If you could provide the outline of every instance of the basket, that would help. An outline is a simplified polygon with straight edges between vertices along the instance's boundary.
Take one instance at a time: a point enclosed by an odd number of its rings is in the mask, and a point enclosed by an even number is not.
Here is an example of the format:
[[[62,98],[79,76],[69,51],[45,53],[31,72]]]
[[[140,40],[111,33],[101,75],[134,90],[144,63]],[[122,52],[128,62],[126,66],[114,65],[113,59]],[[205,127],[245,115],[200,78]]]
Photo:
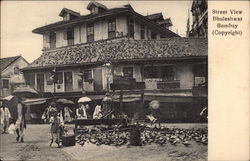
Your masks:
[[[62,138],[62,145],[65,146],[75,146],[75,135],[63,135]]]

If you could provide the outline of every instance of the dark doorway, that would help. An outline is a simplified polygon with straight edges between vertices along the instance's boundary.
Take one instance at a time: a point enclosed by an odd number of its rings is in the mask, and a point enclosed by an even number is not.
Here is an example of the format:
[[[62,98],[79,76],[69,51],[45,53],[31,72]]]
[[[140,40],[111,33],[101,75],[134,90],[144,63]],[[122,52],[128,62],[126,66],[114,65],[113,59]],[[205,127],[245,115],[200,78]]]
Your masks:
[[[73,83],[72,76],[72,72],[64,72],[64,76],[65,88],[65,92],[68,92],[73,91]]]
[[[37,90],[43,92],[44,92],[44,73],[38,73],[37,76]]]

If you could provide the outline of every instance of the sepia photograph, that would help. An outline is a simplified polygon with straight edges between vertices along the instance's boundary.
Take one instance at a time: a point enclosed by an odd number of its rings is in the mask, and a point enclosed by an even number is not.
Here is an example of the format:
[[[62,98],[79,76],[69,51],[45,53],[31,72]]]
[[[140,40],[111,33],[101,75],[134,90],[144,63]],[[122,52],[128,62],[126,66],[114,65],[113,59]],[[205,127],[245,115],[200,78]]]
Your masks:
[[[0,160],[61,160],[65,161],[82,160],[111,160],[130,161],[134,160],[167,161],[203,161],[208,160],[208,17],[208,0],[198,0],[176,1],[169,1],[1,1],[1,52],[0,67],[1,71],[0,86]]]

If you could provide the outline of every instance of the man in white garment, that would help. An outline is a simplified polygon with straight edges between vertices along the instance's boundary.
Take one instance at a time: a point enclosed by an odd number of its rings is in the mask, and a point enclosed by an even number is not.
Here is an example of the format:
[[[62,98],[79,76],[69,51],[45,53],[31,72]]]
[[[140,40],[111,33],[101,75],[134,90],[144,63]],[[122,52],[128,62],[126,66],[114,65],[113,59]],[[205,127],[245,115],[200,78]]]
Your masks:
[[[20,138],[20,142],[24,142],[24,128],[26,128],[25,117],[25,115],[26,111],[24,106],[21,102],[21,98],[19,98],[17,106],[17,118],[15,124],[16,128],[16,132],[17,136],[16,140],[19,141]]]
[[[5,102],[1,102],[0,105],[0,118],[1,130],[4,135],[5,132],[6,134],[9,126],[9,120],[11,117],[10,111],[9,111],[8,107],[7,107]]]

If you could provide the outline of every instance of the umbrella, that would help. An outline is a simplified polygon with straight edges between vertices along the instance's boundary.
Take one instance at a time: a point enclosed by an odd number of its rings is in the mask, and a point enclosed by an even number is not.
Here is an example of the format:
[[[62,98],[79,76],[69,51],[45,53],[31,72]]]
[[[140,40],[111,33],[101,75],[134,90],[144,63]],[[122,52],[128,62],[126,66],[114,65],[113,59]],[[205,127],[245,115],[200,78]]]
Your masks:
[[[66,99],[58,99],[57,102],[60,103],[64,104],[67,105],[65,104],[70,105],[74,105],[74,102],[70,100]]]
[[[15,96],[10,95],[3,98],[0,98],[0,101],[9,101]]]
[[[149,103],[149,107],[152,109],[157,109],[161,106],[160,105],[159,101],[155,100],[154,100]]]
[[[13,95],[20,97],[29,98],[38,97],[39,95],[39,93],[35,90],[29,87],[25,86],[26,87],[19,87],[14,90]]]
[[[92,100],[88,97],[81,97],[78,101],[78,103],[82,103],[89,102]]]

